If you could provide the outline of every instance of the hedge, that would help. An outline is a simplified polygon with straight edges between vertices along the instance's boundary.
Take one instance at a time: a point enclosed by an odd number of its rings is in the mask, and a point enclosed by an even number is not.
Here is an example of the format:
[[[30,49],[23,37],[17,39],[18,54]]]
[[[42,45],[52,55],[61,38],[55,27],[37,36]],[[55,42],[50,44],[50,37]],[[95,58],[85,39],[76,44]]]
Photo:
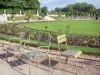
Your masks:
[[[73,45],[68,45],[68,47],[69,49],[80,50],[84,53],[89,54],[96,54],[100,55],[100,49],[98,48],[85,47],[81,46],[73,46],[75,45],[71,46]],[[36,42],[36,40],[30,40],[30,44],[29,42],[28,45],[35,46],[40,46],[49,45],[47,44],[48,43],[40,42],[36,44],[35,44],[31,42]],[[0,39],[3,40],[7,40],[8,42],[9,38],[18,38],[20,37],[16,37],[3,34],[0,34]],[[50,48],[58,50],[57,49],[57,44],[55,43],[51,43]],[[61,44],[60,47],[62,51],[66,50],[66,48],[64,44]],[[19,40],[14,40],[11,42],[19,42]],[[20,38],[23,40],[27,40],[29,39]]]

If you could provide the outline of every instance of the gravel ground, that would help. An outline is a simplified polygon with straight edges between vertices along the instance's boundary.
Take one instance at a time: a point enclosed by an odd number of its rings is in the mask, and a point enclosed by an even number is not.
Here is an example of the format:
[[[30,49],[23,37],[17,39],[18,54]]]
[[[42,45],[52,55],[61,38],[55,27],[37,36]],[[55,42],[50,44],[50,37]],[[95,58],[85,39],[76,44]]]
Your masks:
[[[63,56],[62,59],[58,64],[57,57],[56,55],[50,55],[51,59],[52,59],[51,62],[51,72],[49,72],[48,59],[49,58],[40,58],[39,61],[39,66],[37,66],[37,62],[33,62],[36,61],[35,58],[31,61],[33,61],[31,64],[31,75],[76,75],[75,63],[74,59],[75,60],[74,58],[69,58],[67,63],[66,64],[65,59]],[[13,55],[9,55],[8,57],[9,61],[7,63],[6,58],[6,51],[2,49],[6,49],[7,45],[4,47],[3,48],[1,44],[0,46],[0,75],[29,75],[29,67],[28,69],[29,65],[27,63],[23,62],[23,69],[21,69],[21,65],[18,59],[17,58],[14,62],[13,59]],[[78,73],[78,75],[100,75],[100,56],[86,55],[84,53],[83,58],[83,63],[84,65],[82,69],[81,58],[77,59]],[[1,43],[6,43],[6,44],[9,42],[0,40]],[[16,43],[9,43],[12,45],[16,45]],[[56,52],[57,54],[57,51],[52,50],[52,52]],[[29,47],[32,49],[34,49],[34,47]],[[42,48],[41,50],[43,50]]]

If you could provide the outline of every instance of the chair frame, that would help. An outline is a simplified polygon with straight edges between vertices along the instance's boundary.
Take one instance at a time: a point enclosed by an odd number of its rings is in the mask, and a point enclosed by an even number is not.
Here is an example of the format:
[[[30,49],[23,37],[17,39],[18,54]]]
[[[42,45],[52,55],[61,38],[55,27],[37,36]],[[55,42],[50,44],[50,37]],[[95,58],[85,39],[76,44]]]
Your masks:
[[[10,44],[11,40],[15,39],[18,40],[19,40],[21,46],[21,39],[19,38],[10,38],[9,41],[8,45],[11,46]],[[6,53],[7,63],[8,61],[8,55],[9,51],[11,53],[13,52],[11,52],[7,49],[6,48]],[[16,48],[13,53],[14,55],[14,61],[15,59],[15,52]],[[18,50],[18,49],[17,48],[17,50]]]
[[[30,33],[28,38],[30,39],[28,40],[22,40],[22,38],[9,38],[9,40],[8,45],[11,46],[10,44],[11,40],[19,40],[19,43],[21,47],[23,42],[24,42],[24,44],[23,46],[25,47],[25,42],[27,42],[31,39],[30,38],[31,33]],[[9,52],[7,48],[6,51],[6,55],[7,61],[8,63],[8,52]],[[15,48],[13,53],[14,55],[14,62],[15,60],[15,53],[16,49]],[[19,50],[18,48],[17,51]],[[10,51],[10,53],[11,53],[11,52]]]
[[[61,56],[61,52],[59,44],[63,43],[64,41],[66,46],[67,46],[67,39],[66,34],[61,34],[63,35],[58,35],[57,38],[57,42],[58,48],[60,55],[59,59],[57,60],[60,61],[62,54]],[[76,75],[78,75],[77,66],[77,57],[73,57],[75,58],[75,65],[76,71]],[[81,54],[82,62],[82,68],[83,66],[83,56],[82,55],[84,54]],[[68,59],[68,57],[69,57],[71,56],[66,56],[66,63]],[[65,49],[69,50],[68,47]]]
[[[47,46],[41,46],[37,47],[36,52],[42,48],[47,48],[47,50],[48,51],[44,52],[47,56],[49,60],[49,74],[51,71],[51,64],[49,54],[49,47],[51,42],[51,38],[50,33],[48,33],[49,37],[48,35],[49,45]],[[33,57],[31,57],[28,59],[29,69],[29,75],[31,75],[30,71],[32,70],[30,70],[31,60]],[[42,55],[38,55],[40,56],[37,56],[37,64],[39,68],[39,57]],[[25,42],[24,45],[25,47],[28,42]],[[22,58],[21,56],[22,60],[25,60]],[[40,43],[40,38],[39,41]],[[42,51],[41,50],[41,52],[42,52]],[[22,54],[21,53],[21,55],[22,55]]]

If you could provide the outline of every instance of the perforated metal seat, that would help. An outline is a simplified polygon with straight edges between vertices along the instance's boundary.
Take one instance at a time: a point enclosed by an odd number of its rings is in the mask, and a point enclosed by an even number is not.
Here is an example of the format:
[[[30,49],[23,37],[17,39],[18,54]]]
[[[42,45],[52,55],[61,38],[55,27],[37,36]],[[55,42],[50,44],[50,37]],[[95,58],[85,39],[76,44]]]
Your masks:
[[[65,56],[66,58],[66,62],[68,59],[68,57],[74,57],[75,59],[76,72],[76,75],[78,75],[77,68],[77,59],[76,61],[77,57],[81,57],[80,56],[82,57],[82,51],[78,50],[70,49],[68,49],[67,44],[67,39],[66,34],[64,34],[57,36],[57,38],[58,47],[60,54],[59,52],[60,56]],[[67,50],[63,52],[60,52],[60,48],[59,44],[63,43],[64,41],[65,43],[65,47],[66,45]],[[83,65],[83,57],[82,59],[82,67]]]
[[[34,50],[28,50],[31,52],[22,52],[21,56],[22,58],[22,60],[24,60],[28,62],[29,66],[29,75],[30,75],[30,63],[32,58],[35,59],[32,57],[37,57],[37,65],[39,68],[39,57],[43,56],[46,57],[44,56],[48,57],[49,61],[48,60],[49,64],[49,70],[51,67],[49,54],[48,56],[48,53],[51,40],[50,34],[48,32],[48,37],[46,37],[48,41],[49,42],[45,41],[49,44],[45,46],[40,46],[38,47]],[[45,52],[41,51],[40,48],[47,48],[47,51]],[[39,43],[41,41],[41,37],[39,37]],[[23,51],[27,49],[23,48]],[[28,43],[26,42],[24,46]],[[43,39],[43,41],[44,41],[44,40]]]
[[[20,47],[20,45],[16,45],[18,46],[9,46],[8,45],[7,50],[14,51],[15,49],[19,49]]]
[[[31,58],[32,57],[36,57],[46,55],[45,52],[39,51],[33,51],[25,53],[22,54],[22,58],[27,59],[27,60]]]
[[[77,58],[78,57],[82,54],[82,52],[77,50],[67,50],[63,52],[61,52],[61,54],[62,56],[71,57]]]

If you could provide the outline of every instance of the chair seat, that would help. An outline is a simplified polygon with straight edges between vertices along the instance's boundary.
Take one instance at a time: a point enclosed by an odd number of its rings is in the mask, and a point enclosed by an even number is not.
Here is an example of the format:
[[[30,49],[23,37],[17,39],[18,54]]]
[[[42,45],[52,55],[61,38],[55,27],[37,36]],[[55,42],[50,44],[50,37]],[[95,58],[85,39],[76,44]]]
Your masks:
[[[81,51],[75,50],[67,50],[61,53],[62,56],[70,56],[75,58],[79,57],[82,53]]]
[[[31,58],[32,57],[36,57],[41,56],[47,54],[45,52],[39,51],[33,51],[25,53],[22,54],[22,58],[27,59]]]
[[[24,48],[24,46],[18,45],[16,46],[10,46],[6,48],[11,51],[12,51],[16,50],[20,48]],[[26,46],[25,48],[27,48]]]
[[[20,47],[20,45],[16,45],[18,46],[11,46],[7,47],[7,50],[14,51],[15,49],[19,49]]]
[[[20,51],[16,50],[15,53],[16,57],[22,56],[20,55],[23,54],[31,52],[33,50],[24,49],[20,49]]]

